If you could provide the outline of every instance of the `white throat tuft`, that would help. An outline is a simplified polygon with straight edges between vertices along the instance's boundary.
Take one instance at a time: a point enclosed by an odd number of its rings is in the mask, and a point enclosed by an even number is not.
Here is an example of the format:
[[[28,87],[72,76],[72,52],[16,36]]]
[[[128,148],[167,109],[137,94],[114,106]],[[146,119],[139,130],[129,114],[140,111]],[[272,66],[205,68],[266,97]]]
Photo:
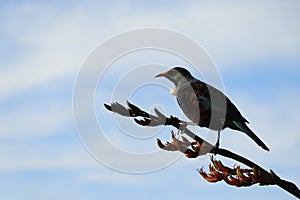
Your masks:
[[[172,88],[170,91],[170,94],[176,96],[177,96],[177,92],[176,88]]]

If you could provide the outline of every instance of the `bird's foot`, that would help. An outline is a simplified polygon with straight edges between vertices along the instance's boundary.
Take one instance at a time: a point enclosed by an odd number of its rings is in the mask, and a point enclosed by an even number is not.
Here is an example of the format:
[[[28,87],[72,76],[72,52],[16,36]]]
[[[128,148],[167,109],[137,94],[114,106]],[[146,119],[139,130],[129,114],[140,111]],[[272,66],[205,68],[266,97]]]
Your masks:
[[[219,140],[218,140],[215,145],[214,148],[214,150],[213,151],[215,156],[216,156],[219,148]]]
[[[214,147],[214,154],[216,155],[218,151],[220,142],[220,132],[222,131],[218,131],[218,134],[217,141]]]
[[[217,141],[217,144],[216,142],[215,146],[218,150],[219,146],[219,141]]]

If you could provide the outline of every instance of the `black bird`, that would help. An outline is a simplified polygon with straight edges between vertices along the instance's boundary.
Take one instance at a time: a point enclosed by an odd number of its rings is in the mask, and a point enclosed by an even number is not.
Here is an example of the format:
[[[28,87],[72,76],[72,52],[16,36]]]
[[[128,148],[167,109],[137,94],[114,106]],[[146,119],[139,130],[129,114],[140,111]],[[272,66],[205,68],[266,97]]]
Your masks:
[[[194,78],[189,71],[181,67],[175,67],[168,71],[159,74],[154,77],[165,77],[175,84],[175,88],[171,89],[170,93],[176,97],[180,107],[186,116],[193,122],[201,127],[206,127],[212,130],[218,131],[218,137],[216,146],[219,147],[220,131],[228,127],[232,129],[240,131],[246,134],[265,150],[269,151],[269,149],[255,134],[245,123],[249,123],[241,114],[235,105],[219,90],[208,84]]]

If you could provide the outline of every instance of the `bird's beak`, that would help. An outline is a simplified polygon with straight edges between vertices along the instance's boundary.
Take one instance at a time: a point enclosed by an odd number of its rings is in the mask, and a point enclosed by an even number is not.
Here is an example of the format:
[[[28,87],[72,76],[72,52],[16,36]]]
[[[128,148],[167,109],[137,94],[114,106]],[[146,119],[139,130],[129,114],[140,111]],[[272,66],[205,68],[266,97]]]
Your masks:
[[[168,75],[168,71],[164,72],[163,72],[155,76],[155,78],[160,77],[167,77]]]

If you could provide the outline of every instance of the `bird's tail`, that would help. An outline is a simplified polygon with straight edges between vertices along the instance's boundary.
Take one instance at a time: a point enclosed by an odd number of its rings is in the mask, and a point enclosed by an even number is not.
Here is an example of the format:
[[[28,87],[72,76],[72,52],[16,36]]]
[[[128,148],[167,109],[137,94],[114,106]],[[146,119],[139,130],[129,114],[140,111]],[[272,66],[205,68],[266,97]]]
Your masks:
[[[255,134],[245,123],[246,122],[239,122],[233,121],[234,125],[241,131],[245,133],[252,139],[260,146],[264,149],[264,150],[269,151],[269,149]]]

